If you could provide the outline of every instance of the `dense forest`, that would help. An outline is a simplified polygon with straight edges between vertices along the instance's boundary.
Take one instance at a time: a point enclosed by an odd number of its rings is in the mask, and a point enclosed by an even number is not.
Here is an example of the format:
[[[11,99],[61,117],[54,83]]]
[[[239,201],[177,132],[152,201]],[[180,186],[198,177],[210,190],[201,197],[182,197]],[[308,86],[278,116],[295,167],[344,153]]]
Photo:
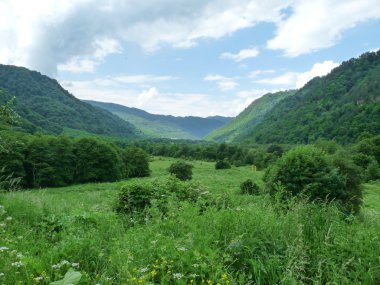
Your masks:
[[[380,134],[380,51],[376,52],[366,53],[357,58],[353,58],[336,68],[327,76],[314,78],[293,95],[279,102],[265,117],[258,125],[253,127],[247,134],[238,139],[241,141],[263,143],[299,143],[303,144],[313,142],[320,138],[330,139],[345,144],[354,142],[361,134],[367,132],[373,135]]]
[[[77,99],[61,87],[57,81],[48,77],[22,67],[0,65],[0,104],[7,102],[10,98],[15,97],[13,108],[23,119],[22,127],[30,132],[41,131],[47,132],[53,134],[61,134],[67,129],[73,129],[101,135],[115,136],[136,137],[139,133],[135,127],[112,114],[94,107]]]
[[[215,130],[207,136],[207,140],[223,141],[230,142],[235,141],[239,141],[241,138],[246,136],[255,126],[261,122],[266,114],[271,111],[274,106],[279,102],[284,99],[295,94],[295,91],[279,91],[281,92],[271,93],[267,94],[254,101],[242,112],[238,116],[228,123],[222,127]]]

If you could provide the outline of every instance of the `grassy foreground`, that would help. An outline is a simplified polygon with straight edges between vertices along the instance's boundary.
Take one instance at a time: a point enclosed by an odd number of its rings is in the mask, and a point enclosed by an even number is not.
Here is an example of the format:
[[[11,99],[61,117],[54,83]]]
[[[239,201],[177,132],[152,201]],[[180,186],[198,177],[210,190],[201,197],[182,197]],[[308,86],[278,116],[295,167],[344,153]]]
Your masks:
[[[163,217],[153,208],[143,222],[139,222],[132,216],[119,216],[113,210],[120,187],[131,181],[81,185],[56,189],[48,189],[0,194],[0,284],[46,284],[61,279],[70,268],[81,272],[82,276],[79,284],[279,284],[380,284],[380,183],[365,184],[364,208],[359,216],[344,219],[334,205],[314,205],[293,201],[289,202],[288,210],[264,196],[238,195],[240,183],[249,178],[261,184],[262,172],[254,172],[248,166],[216,171],[213,163],[194,162],[193,180],[207,188],[216,202],[205,210],[201,205],[186,202],[169,204],[168,213]],[[152,177],[140,180],[164,179],[167,175],[166,170],[173,160],[156,158],[151,164]]]

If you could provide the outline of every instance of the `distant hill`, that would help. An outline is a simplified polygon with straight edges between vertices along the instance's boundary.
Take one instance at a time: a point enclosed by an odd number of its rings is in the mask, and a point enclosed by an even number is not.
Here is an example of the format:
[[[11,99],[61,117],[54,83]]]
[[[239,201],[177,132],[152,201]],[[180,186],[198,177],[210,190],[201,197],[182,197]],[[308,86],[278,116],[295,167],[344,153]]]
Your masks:
[[[178,117],[167,115],[158,115],[149,113],[140,109],[128,107],[112,103],[107,103],[92,101],[83,101],[92,105],[108,111],[118,116],[122,119],[134,125],[145,134],[149,136],[165,138],[188,139],[201,139],[217,128],[221,127],[233,118],[218,116],[204,118],[191,116],[187,117]]]
[[[77,130],[100,135],[128,137],[134,137],[139,133],[131,124],[104,110],[100,110],[74,97],[67,91],[61,87],[57,81],[41,74],[35,71],[31,71],[25,68],[5,65],[0,65],[0,105],[14,96],[16,97],[13,108],[24,120],[24,127],[30,131],[40,130],[55,134],[59,134],[63,133],[65,129],[72,130]]]
[[[369,133],[375,135],[380,134],[380,51],[362,54],[359,58],[350,59],[331,71],[327,76],[314,78],[292,96],[286,98],[278,103],[271,111],[266,114],[263,120],[243,136],[239,137],[239,141],[263,143],[310,143],[320,138],[333,139],[341,143],[348,143],[353,142],[363,133]]]
[[[207,140],[224,141],[229,142],[233,141],[237,141],[248,133],[258,124],[262,121],[266,113],[267,113],[279,102],[285,98],[295,94],[296,91],[282,91],[284,92],[269,93],[254,101],[241,113],[235,118],[225,125],[215,130],[207,136]]]

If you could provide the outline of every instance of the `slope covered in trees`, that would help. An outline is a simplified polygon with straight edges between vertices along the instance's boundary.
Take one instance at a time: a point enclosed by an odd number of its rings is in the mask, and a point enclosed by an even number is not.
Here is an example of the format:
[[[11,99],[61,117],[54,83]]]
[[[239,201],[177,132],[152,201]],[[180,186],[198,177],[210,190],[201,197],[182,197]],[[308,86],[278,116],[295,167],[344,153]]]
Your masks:
[[[107,111],[101,110],[81,101],[73,96],[59,85],[57,81],[34,71],[31,71],[25,68],[5,65],[0,65],[0,104],[4,103],[14,96],[16,97],[14,101],[13,108],[23,119],[23,127],[30,131],[43,130],[50,133],[59,134],[63,132],[65,128],[75,129],[102,135],[120,136],[129,137],[136,136],[137,131],[133,126]]]
[[[206,137],[210,140],[223,141],[231,142],[229,141],[239,140],[240,137],[243,137],[259,123],[262,121],[266,113],[270,111],[279,101],[294,94],[296,91],[281,91],[283,92],[269,93],[254,101],[241,113],[234,119],[222,127],[215,130]]]
[[[158,115],[149,113],[140,109],[128,107],[112,103],[107,103],[92,101],[84,101],[92,105],[106,110],[118,116],[122,119],[134,125],[144,133],[149,136],[165,138],[188,139],[199,139],[203,138],[212,131],[222,126],[231,120],[233,118],[217,116],[204,118],[191,116],[187,117],[179,117],[167,115]]]
[[[332,139],[344,144],[353,142],[363,133],[368,133],[372,135],[380,134],[380,51],[377,52],[367,53],[343,63],[326,76],[314,78],[295,94],[279,102],[271,111],[267,113],[264,119],[247,134],[238,139],[242,141],[262,143],[309,143],[321,138]]]

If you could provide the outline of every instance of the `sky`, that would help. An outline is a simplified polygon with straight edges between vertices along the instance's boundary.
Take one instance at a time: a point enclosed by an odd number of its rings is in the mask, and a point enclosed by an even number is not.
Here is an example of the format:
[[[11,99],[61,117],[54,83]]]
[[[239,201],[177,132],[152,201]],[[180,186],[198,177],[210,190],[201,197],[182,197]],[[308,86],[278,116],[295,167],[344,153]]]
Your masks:
[[[127,106],[140,108],[152,113],[185,116],[191,115],[204,117],[213,115],[236,116],[254,100],[269,92],[300,88],[313,77],[326,75],[334,68],[344,61],[368,51],[377,51],[380,47],[380,0],[212,0],[158,0],[152,1],[130,0],[0,0],[0,63],[23,66],[54,78],[76,98],[116,103]]]

